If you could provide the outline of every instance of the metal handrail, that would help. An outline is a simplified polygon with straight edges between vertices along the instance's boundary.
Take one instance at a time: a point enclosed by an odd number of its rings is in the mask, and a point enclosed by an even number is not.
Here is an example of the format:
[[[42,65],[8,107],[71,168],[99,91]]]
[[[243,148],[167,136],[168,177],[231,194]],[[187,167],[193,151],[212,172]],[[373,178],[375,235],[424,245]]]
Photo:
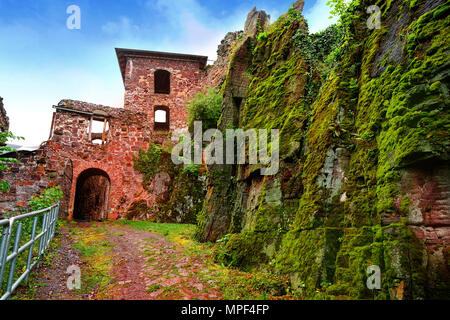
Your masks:
[[[21,215],[8,219],[0,220],[0,229],[1,233],[0,244],[0,300],[7,300],[11,295],[24,280],[27,281],[31,270],[38,264],[41,257],[49,247],[55,233],[56,223],[58,219],[59,207],[59,203],[49,208]],[[15,281],[17,260],[20,255],[27,250],[26,264],[26,268],[18,277]],[[28,238],[22,240],[22,232],[23,224],[28,218],[33,218],[31,232]],[[33,251],[34,244],[39,241],[38,251]],[[9,265],[8,274],[5,273],[8,263]],[[14,232],[14,228],[17,223],[14,237],[12,236]],[[36,235],[37,231],[40,226],[40,232]],[[21,240],[27,241],[21,245]]]

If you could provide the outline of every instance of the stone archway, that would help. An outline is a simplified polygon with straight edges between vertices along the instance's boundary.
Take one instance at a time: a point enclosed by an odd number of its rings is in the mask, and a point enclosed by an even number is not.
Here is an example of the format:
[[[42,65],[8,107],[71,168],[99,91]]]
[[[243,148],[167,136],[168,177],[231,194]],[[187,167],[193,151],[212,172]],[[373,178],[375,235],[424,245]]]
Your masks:
[[[110,187],[110,179],[107,173],[103,170],[92,168],[84,171],[80,174],[77,180],[75,198],[73,220],[89,221],[99,221],[104,220],[107,218]]]

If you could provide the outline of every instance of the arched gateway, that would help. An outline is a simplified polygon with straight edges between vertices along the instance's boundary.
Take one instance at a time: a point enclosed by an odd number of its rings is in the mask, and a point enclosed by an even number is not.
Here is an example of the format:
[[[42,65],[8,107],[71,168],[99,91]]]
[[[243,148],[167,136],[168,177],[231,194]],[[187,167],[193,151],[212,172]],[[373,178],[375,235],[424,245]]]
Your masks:
[[[107,218],[110,187],[110,179],[107,173],[102,170],[93,168],[84,171],[80,174],[77,180],[75,198],[73,220],[89,221],[93,220],[96,221],[100,221]]]

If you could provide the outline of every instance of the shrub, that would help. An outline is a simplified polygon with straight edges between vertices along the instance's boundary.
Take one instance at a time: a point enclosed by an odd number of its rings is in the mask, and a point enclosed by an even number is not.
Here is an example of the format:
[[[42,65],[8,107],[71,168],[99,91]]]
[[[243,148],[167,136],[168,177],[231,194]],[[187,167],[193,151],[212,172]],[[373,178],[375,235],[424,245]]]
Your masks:
[[[32,197],[29,201],[29,206],[31,210],[32,211],[36,211],[45,209],[50,207],[59,202],[63,197],[63,193],[60,187],[56,186],[57,187],[52,187],[46,190],[42,193],[42,195]]]
[[[195,164],[191,164],[183,168],[183,172],[191,176],[198,176],[202,167],[202,165]]]
[[[140,148],[138,157],[133,156],[134,164],[134,169],[140,173],[144,175],[145,181],[149,181],[154,175],[158,173],[160,169],[159,164],[162,152],[162,147],[154,143],[152,143],[147,151],[141,150]]]
[[[268,34],[266,30],[265,32],[259,33],[257,37],[257,41],[262,41],[267,39],[268,38]]]
[[[314,62],[321,61],[325,60],[330,53],[337,48],[338,48],[342,40],[343,34],[342,28],[334,24],[328,27],[324,30],[313,34],[309,34],[308,31],[301,28],[299,28],[293,38],[296,50],[301,52],[310,62]]]
[[[216,128],[222,109],[222,95],[216,92],[216,88],[210,88],[206,94],[198,93],[190,102],[188,107],[189,121],[189,127],[190,131],[193,131],[194,121],[202,121],[203,125],[203,130],[205,131],[209,129]]]

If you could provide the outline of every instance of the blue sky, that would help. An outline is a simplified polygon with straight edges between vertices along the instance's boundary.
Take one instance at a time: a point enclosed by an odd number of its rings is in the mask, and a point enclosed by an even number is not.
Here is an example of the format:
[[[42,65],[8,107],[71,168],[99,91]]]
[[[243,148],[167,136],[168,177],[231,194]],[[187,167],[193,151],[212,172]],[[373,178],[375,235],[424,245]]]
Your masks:
[[[248,12],[255,6],[268,12],[274,21],[289,9],[294,0],[133,0],[70,0],[0,0],[0,94],[3,98],[13,132],[26,138],[24,145],[37,145],[48,138],[53,105],[66,98],[74,99],[116,107],[122,107],[124,90],[114,49],[116,47],[206,55],[215,60],[217,46],[228,31],[242,30]],[[329,9],[325,4],[327,0],[306,0],[304,11],[312,32],[320,30],[332,23],[328,18]],[[81,30],[70,30],[65,26],[69,15],[65,11],[72,4],[81,8]]]

